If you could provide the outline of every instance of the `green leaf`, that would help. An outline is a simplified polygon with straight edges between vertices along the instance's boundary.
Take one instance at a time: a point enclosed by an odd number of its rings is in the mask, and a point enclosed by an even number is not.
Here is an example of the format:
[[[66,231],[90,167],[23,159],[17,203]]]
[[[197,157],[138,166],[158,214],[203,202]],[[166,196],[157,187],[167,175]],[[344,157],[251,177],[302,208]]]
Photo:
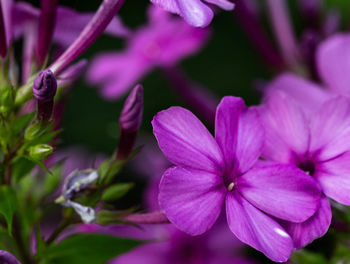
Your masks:
[[[12,126],[12,130],[14,131],[14,134],[19,134],[29,123],[34,117],[35,116],[35,112],[27,114],[21,116],[15,120]]]
[[[123,238],[119,238],[115,236],[96,234],[80,234],[69,237],[58,244],[50,247],[37,257],[43,257],[42,264],[62,264],[60,263],[71,264],[81,263],[88,264],[103,264],[114,257],[126,252],[139,245],[142,242]]]
[[[104,201],[113,201],[118,199],[124,196],[129,190],[133,188],[134,184],[132,183],[120,183],[111,186],[105,190],[103,194],[101,199]]]
[[[98,170],[100,177],[99,183],[106,184],[108,184],[113,179],[116,174],[118,174],[125,164],[127,162],[123,161],[114,160],[111,160],[103,162]]]
[[[328,262],[325,258],[325,257],[318,253],[312,252],[305,250],[300,250],[295,252],[294,252],[291,257],[291,258],[295,263],[302,264],[328,264]]]
[[[0,186],[0,212],[4,217],[6,221],[8,226],[8,231],[10,235],[12,232],[12,222],[13,216],[17,206],[17,202],[16,193],[11,187],[7,186]]]
[[[12,174],[14,178],[18,181],[25,176],[33,169],[36,164],[36,163],[32,161],[22,157],[18,157],[20,158],[16,159],[13,165]]]

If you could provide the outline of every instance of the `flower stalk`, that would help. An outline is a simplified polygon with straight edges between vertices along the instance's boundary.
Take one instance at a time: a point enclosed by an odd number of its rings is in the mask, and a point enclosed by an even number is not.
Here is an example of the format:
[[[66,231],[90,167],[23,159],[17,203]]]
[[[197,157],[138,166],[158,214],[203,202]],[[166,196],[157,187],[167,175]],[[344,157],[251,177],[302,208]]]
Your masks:
[[[66,67],[83,53],[86,49],[92,45],[105,29],[109,23],[119,10],[125,0],[104,0],[94,16],[86,26],[79,36],[67,50],[49,67],[55,75],[59,75]]]
[[[135,224],[165,224],[170,223],[168,219],[164,213],[159,211],[160,212],[155,212],[140,214],[131,214],[125,217],[124,217],[123,221],[124,220],[131,222]]]
[[[2,3],[0,0],[0,55],[3,59],[6,56],[7,52],[7,44],[6,33],[4,17],[3,11],[4,12],[2,5]]]
[[[39,22],[38,38],[37,47],[36,45],[37,51],[37,61],[39,68],[43,63],[48,53],[50,46],[55,26],[56,14],[56,9],[58,0],[41,0],[41,10]]]

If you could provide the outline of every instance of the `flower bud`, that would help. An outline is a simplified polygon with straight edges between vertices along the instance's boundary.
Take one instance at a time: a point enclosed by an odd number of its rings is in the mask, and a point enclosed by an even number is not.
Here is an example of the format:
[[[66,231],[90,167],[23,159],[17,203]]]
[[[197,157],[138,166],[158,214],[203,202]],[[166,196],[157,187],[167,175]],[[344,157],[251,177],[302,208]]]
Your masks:
[[[52,114],[53,110],[53,103],[54,97],[57,91],[57,82],[55,77],[53,73],[49,70],[44,70],[40,72],[39,76],[35,79],[33,87],[33,94],[37,101],[37,105],[38,109],[37,118],[38,120],[47,121],[49,120]]]
[[[50,145],[46,144],[38,144],[38,145],[31,147],[28,150],[28,154],[31,159],[35,161],[40,161],[44,160],[53,152],[53,148]]]
[[[33,87],[33,94],[35,98],[39,101],[49,101],[53,100],[57,90],[57,82],[55,77],[51,70],[47,69],[40,72],[39,76],[35,79]]]
[[[129,95],[125,103],[119,120],[121,129],[125,131],[132,132],[137,131],[139,128],[141,124],[143,111],[143,88],[140,84],[135,86],[135,87]]]
[[[125,103],[119,120],[121,131],[119,142],[117,155],[117,159],[124,159],[128,157],[131,152],[135,142],[137,133],[141,125],[142,120],[143,108],[143,85],[136,85],[127,98]]]
[[[42,125],[42,124],[37,122],[33,124],[32,124],[25,130],[24,137],[26,141],[30,141],[35,139],[42,135],[47,129],[47,127]]]

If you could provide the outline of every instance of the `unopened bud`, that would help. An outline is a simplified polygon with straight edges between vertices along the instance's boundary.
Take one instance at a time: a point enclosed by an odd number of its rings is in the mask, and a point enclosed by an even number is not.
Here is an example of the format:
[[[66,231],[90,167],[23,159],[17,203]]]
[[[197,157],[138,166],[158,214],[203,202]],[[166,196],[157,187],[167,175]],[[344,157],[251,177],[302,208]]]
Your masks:
[[[53,103],[54,97],[57,91],[57,82],[55,77],[53,73],[48,69],[40,72],[39,76],[35,79],[33,87],[33,95],[37,100],[38,106],[38,110],[37,119],[39,120],[48,121],[52,115],[53,107]]]
[[[119,120],[121,129],[125,131],[132,132],[137,131],[140,127],[142,119],[143,109],[143,89],[142,85],[137,85],[131,92],[126,100]]]
[[[143,89],[142,85],[137,85],[132,91],[127,98],[122,111],[119,121],[121,129],[121,133],[118,146],[117,159],[124,159],[128,157],[131,152],[135,142],[137,133],[141,125],[142,120],[143,108]]]
[[[28,150],[28,154],[31,159],[35,161],[42,161],[46,159],[49,155],[53,153],[53,149],[50,145],[46,144],[38,144],[38,145],[31,147]]]
[[[38,122],[35,123],[30,125],[25,131],[24,136],[25,140],[30,141],[35,139],[42,135],[46,130],[48,128],[42,124]]]
[[[35,79],[33,87],[33,94],[35,98],[39,101],[48,101],[53,100],[57,90],[57,82],[55,77],[51,70],[47,69],[40,72],[39,76]]]

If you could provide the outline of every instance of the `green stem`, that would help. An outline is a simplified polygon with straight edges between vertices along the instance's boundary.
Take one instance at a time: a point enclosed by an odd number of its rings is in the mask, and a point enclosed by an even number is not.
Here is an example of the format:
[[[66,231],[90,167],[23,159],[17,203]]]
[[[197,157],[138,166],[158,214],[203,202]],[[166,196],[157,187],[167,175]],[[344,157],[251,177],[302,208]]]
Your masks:
[[[35,263],[33,259],[31,257],[29,250],[26,246],[24,242],[23,237],[21,231],[21,227],[19,223],[18,217],[15,214],[13,222],[13,237],[16,243],[23,262],[23,264],[33,264]]]
[[[47,241],[48,246],[49,245],[53,243],[56,239],[62,232],[63,231],[71,224],[73,219],[72,214],[68,215],[70,216],[64,218],[57,228],[50,236]]]
[[[32,95],[32,88],[34,81],[37,76],[37,74],[34,74],[27,82],[27,83],[23,85],[17,90],[15,100],[15,105],[17,106],[21,105],[30,99]]]

